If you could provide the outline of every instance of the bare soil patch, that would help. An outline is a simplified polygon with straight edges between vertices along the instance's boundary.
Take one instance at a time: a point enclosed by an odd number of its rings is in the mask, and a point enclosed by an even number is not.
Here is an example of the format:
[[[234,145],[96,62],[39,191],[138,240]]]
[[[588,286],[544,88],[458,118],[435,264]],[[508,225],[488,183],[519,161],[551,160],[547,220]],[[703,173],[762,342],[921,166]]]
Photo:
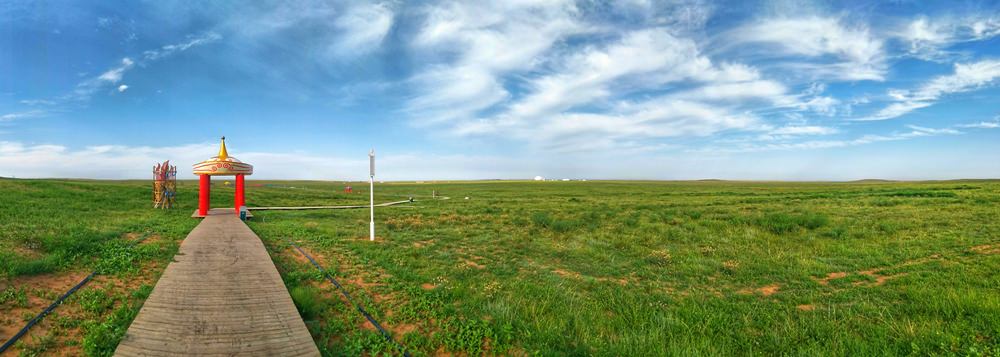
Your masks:
[[[983,254],[1000,254],[1000,243],[995,244],[990,244],[975,246],[970,248],[969,250],[976,253]]]
[[[767,297],[771,296],[775,294],[780,291],[781,285],[778,283],[774,283],[753,289],[743,289],[738,291],[739,294],[747,295],[754,294],[758,294]]]
[[[826,277],[818,279],[816,279],[819,284],[824,285],[829,285],[830,280],[840,279],[848,276],[848,272],[831,272],[833,273],[828,273]]]
[[[484,269],[487,267],[484,265],[480,264],[473,260],[468,259],[464,259],[465,264],[470,267],[477,269]]]

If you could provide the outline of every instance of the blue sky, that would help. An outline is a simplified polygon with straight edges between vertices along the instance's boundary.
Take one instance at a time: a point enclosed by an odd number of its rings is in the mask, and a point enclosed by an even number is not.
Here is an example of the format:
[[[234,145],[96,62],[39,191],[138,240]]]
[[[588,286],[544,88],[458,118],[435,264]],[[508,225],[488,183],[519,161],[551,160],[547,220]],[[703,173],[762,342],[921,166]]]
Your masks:
[[[972,1],[804,2],[611,1],[382,2],[292,1],[270,2],[64,2],[0,0],[0,176],[38,177],[147,178],[154,161],[173,160],[187,176],[191,164],[215,154],[218,137],[225,134],[231,155],[255,165],[255,178],[363,179],[368,148],[377,150],[381,178],[389,180],[528,178],[538,175],[552,178],[849,180],[866,178],[923,179],[1000,177],[1000,3]]]

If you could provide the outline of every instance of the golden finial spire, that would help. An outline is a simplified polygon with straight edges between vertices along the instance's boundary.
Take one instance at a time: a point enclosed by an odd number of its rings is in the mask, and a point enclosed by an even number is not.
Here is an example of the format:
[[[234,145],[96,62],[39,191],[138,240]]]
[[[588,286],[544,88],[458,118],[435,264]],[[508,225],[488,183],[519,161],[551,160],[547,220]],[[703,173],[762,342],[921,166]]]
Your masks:
[[[218,156],[217,156],[219,160],[224,160],[228,158],[228,155],[225,144],[225,136],[221,137],[221,145]]]

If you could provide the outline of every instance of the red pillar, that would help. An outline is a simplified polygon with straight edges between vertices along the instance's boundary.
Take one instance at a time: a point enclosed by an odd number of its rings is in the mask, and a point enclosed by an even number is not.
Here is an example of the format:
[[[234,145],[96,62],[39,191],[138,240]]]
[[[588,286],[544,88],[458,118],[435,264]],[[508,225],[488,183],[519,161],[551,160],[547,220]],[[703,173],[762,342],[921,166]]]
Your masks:
[[[200,175],[199,188],[199,212],[198,210],[200,216],[207,216],[208,211],[210,207],[210,175]]]
[[[235,195],[235,199],[234,197],[236,215],[239,215],[240,207],[245,205],[245,190],[244,185],[245,183],[243,174],[236,174]]]

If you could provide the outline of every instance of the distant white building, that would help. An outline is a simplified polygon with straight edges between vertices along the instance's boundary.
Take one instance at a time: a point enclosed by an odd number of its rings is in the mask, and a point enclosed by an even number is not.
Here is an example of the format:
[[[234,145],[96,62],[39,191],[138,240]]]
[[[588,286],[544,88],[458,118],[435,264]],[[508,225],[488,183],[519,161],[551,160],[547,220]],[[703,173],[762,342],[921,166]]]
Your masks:
[[[534,179],[534,181],[543,181],[545,180],[544,177],[540,176],[535,176]]]
[[[562,179],[562,181],[569,181],[571,180],[567,178],[563,178],[565,179]]]

